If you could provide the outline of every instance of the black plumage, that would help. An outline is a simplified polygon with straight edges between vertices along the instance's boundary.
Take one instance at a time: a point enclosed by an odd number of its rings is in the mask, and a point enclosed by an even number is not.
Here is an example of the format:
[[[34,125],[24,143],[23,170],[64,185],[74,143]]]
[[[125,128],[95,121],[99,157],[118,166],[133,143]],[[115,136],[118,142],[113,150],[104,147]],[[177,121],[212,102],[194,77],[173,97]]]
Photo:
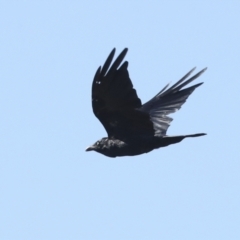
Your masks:
[[[100,121],[107,131],[108,137],[102,139],[98,141],[93,145],[87,148],[86,151],[94,150],[109,157],[126,156],[133,156],[148,152],[154,149],[167,146],[181,141],[187,137],[196,137],[205,135],[205,133],[175,136],[167,136],[166,133],[172,119],[168,115],[180,109],[186,100],[193,91],[203,83],[199,83],[187,88],[183,88],[202,74],[206,68],[189,78],[194,69],[189,72],[175,84],[169,88],[169,84],[161,90],[156,96],[144,104],[139,99],[130,79],[127,68],[129,63],[126,60],[121,66],[121,64],[128,50],[126,47],[111,65],[115,53],[115,49],[113,49],[102,67],[98,68],[92,84],[92,105],[94,114]]]

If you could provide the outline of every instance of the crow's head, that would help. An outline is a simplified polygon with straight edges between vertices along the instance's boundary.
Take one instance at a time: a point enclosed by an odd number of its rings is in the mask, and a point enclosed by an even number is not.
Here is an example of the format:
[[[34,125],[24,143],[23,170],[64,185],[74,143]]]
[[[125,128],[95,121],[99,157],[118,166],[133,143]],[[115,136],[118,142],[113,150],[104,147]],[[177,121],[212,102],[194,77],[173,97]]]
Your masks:
[[[103,139],[99,140],[91,146],[90,146],[85,150],[87,151],[91,151],[93,150],[106,156],[111,157],[121,156],[121,150],[125,145],[126,147],[126,143],[125,143],[121,141],[116,139],[102,138]]]
[[[90,146],[85,150],[88,151],[92,151],[92,150],[105,155],[111,157],[116,157],[112,155],[111,147],[114,145],[113,141],[108,139],[109,138],[101,138],[103,139],[99,140],[91,146]]]

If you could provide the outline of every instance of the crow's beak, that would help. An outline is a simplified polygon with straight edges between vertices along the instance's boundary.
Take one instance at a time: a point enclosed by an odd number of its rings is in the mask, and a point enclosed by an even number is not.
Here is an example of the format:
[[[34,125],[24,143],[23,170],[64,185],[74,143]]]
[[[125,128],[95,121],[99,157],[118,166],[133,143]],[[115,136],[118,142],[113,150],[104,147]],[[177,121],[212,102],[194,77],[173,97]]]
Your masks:
[[[94,146],[91,146],[87,147],[85,151],[89,151],[94,150]]]

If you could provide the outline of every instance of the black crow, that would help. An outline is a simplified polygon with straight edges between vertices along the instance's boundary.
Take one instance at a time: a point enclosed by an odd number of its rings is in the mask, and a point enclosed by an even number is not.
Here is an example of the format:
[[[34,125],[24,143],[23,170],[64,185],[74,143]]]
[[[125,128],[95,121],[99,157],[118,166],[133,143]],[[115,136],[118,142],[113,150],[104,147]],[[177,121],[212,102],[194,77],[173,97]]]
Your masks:
[[[85,150],[88,151],[93,150],[109,157],[126,156],[132,156],[137,155],[151,151],[157,148],[163,147],[180,142],[187,137],[199,137],[207,134],[203,133],[185,135],[171,136],[165,135],[172,119],[168,115],[179,110],[193,91],[203,83],[201,83],[182,89],[185,86],[200,76],[206,69],[206,68],[189,78],[190,74],[196,69],[194,68],[172,86],[168,88],[169,84],[165,87],[153,98],[144,104],[142,104],[131,82],[127,68],[129,63],[126,61],[120,66],[128,50],[126,47],[111,65],[115,52],[114,47],[101,69],[101,65],[97,70],[92,85],[92,105],[94,114],[100,121],[107,132],[108,137],[103,138]]]

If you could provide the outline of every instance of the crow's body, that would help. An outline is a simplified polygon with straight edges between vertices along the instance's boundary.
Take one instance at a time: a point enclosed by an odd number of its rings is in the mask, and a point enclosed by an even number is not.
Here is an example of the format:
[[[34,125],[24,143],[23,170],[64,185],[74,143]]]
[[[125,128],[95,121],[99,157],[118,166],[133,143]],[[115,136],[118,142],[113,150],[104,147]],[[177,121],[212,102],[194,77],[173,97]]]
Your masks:
[[[201,75],[207,69],[204,69],[192,77],[188,79],[194,68],[175,84],[168,89],[168,85],[159,92],[154,98],[142,105],[141,101],[138,97],[135,89],[134,89],[127,70],[128,62],[124,62],[120,67],[120,65],[128,50],[124,49],[115,61],[110,67],[116,49],[113,49],[102,68],[99,67],[95,75],[92,86],[92,105],[94,114],[98,118],[105,128],[108,134],[108,138],[103,138],[85,150],[89,151],[93,150],[103,154],[109,157],[126,156],[133,156],[148,152],[154,149],[167,146],[181,141],[187,137],[196,137],[205,135],[204,133],[175,136],[167,136],[166,133],[172,119],[168,115],[180,109],[182,105],[188,97],[201,83],[182,89],[185,86]]]

